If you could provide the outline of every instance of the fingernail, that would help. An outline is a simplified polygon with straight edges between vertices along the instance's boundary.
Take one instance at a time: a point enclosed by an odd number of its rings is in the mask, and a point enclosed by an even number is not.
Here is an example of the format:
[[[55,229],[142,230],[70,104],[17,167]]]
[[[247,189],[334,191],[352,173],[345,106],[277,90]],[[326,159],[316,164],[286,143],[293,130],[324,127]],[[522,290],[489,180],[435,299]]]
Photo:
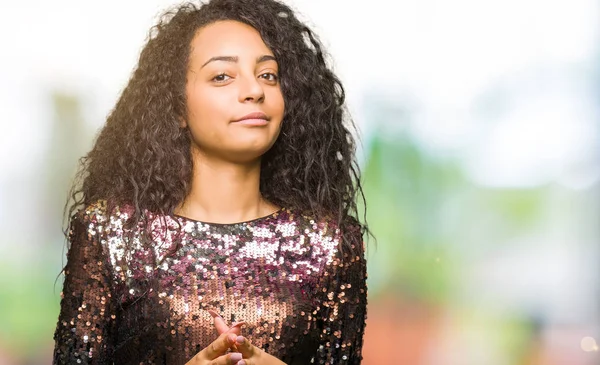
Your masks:
[[[246,365],[246,362],[243,360],[242,360],[238,362],[237,365]]]
[[[242,336],[237,336],[236,343],[239,344],[243,344],[244,342],[244,337]]]
[[[242,321],[234,323],[231,327],[239,326],[240,327],[246,324],[246,322],[245,321]]]
[[[235,363],[241,360],[242,360],[242,354],[240,353],[234,352],[236,353],[231,353],[230,357],[231,361],[233,361]]]
[[[213,310],[208,310],[208,311],[214,319],[215,318],[217,317],[222,318],[218,313]]]

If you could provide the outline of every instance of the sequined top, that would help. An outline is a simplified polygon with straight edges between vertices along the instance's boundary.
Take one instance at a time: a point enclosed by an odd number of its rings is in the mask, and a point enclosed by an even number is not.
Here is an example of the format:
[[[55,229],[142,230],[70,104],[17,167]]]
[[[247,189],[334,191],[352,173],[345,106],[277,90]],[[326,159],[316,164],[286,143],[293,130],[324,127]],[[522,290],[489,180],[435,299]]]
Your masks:
[[[241,332],[251,343],[288,364],[360,364],[367,305],[366,264],[363,244],[343,260],[338,244],[341,239],[340,229],[327,219],[319,221],[285,208],[267,216],[244,222],[228,224],[207,223],[176,215],[147,214],[151,223],[152,250],[142,249],[138,228],[126,229],[123,222],[132,214],[124,205],[108,213],[103,199],[80,210],[71,218],[68,237],[71,244],[67,254],[58,320],[54,336],[53,364],[184,364],[218,337],[209,309],[215,309],[230,325],[236,321],[247,321]]]

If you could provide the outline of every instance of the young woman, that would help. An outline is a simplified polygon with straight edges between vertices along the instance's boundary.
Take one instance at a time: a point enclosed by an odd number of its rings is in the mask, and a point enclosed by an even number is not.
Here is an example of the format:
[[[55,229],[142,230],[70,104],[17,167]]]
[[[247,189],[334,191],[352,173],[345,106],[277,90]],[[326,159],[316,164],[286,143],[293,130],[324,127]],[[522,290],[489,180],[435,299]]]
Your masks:
[[[345,110],[343,85],[326,64],[322,45],[308,27],[299,21],[288,6],[272,0],[213,0],[204,5],[185,4],[165,13],[152,29],[133,74],[97,138],[93,149],[82,159],[78,177],[83,183],[73,185],[70,196],[68,250],[60,312],[55,333],[54,364],[229,364],[248,365],[293,364],[360,364],[367,305],[366,266],[363,237],[369,228],[357,218],[356,200],[363,197],[355,156],[355,142],[349,130],[353,125]]]

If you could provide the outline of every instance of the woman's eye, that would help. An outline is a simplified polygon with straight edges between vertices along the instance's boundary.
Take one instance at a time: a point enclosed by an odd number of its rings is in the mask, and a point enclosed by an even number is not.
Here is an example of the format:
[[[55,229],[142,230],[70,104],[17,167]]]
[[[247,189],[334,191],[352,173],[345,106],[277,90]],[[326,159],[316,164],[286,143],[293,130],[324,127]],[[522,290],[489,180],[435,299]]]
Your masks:
[[[268,80],[271,81],[275,81],[279,78],[278,77],[276,74],[272,73],[265,73],[260,76],[267,75],[271,75],[272,77],[272,78]]]
[[[220,83],[227,81],[226,77],[227,78],[231,77],[224,73],[221,73],[212,78],[212,82],[213,81]],[[270,81],[275,81],[279,78],[276,74],[272,73],[264,73],[259,76],[263,76],[268,75],[266,78]]]
[[[218,82],[222,82],[227,81],[222,78],[224,77],[230,77],[224,73],[221,73],[212,78],[212,80]]]

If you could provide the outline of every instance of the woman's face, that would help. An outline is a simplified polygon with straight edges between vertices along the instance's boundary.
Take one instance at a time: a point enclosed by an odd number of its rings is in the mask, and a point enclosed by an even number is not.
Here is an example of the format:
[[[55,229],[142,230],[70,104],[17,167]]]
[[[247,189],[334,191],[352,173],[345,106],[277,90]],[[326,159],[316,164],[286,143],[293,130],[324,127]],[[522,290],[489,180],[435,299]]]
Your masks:
[[[225,20],[212,23],[200,29],[192,40],[186,87],[188,114],[188,123],[182,121],[182,125],[188,125],[193,139],[192,147],[202,154],[238,162],[248,162],[255,161],[271,147],[278,137],[284,112],[284,102],[280,87],[278,66],[273,54],[265,44],[257,30],[247,24],[230,20]],[[235,121],[253,112],[265,113],[267,119],[265,123],[239,122]]]

